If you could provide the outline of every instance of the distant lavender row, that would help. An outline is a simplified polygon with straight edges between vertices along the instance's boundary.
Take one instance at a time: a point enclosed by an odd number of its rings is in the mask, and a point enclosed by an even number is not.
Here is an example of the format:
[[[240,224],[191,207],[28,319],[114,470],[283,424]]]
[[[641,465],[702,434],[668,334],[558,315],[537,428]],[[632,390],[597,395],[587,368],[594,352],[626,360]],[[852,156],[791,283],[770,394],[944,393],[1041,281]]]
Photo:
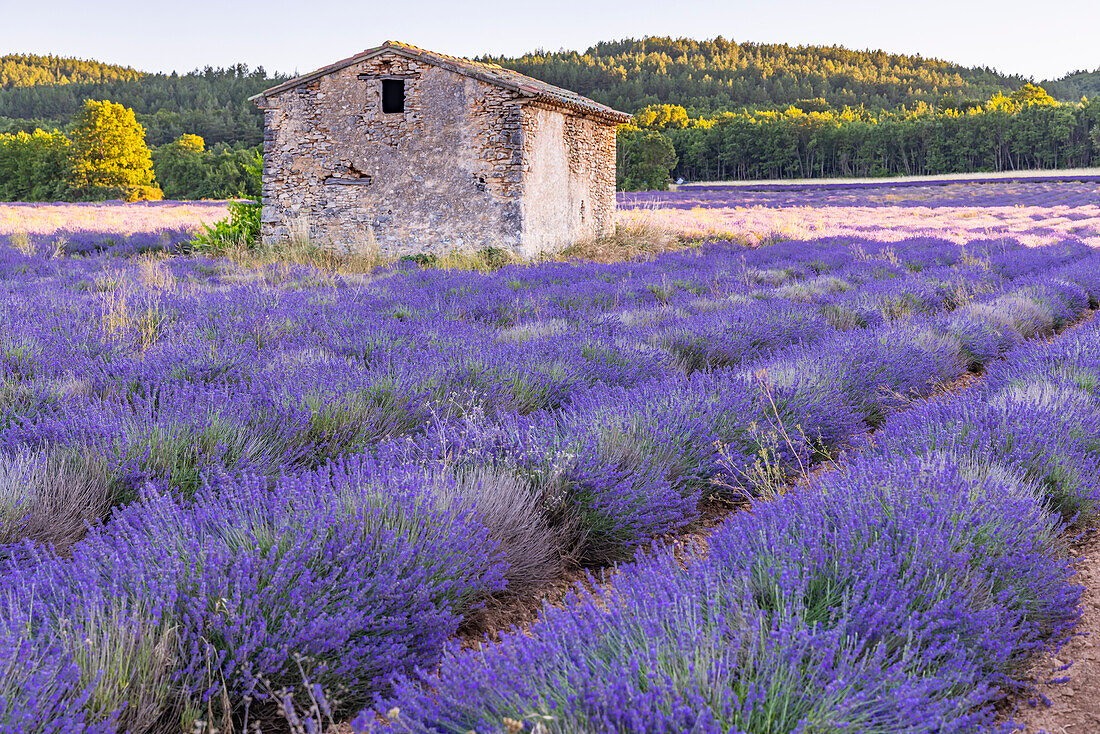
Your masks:
[[[676,209],[759,206],[780,208],[812,206],[843,207],[956,207],[1077,206],[1100,203],[1100,176],[1068,179],[1049,178],[1030,178],[1011,181],[948,181],[933,183],[923,181],[882,184],[868,183],[815,185],[687,186],[671,192],[644,192],[619,195],[619,207],[627,210],[643,208]]]
[[[546,607],[530,634],[512,633],[476,651],[450,647],[437,673],[424,671],[396,683],[394,696],[380,700],[354,723],[358,731],[433,732],[508,732],[529,727],[548,731],[729,732],[832,730],[870,732],[978,732],[992,726],[991,706],[1031,654],[1077,621],[1080,589],[1070,583],[1071,567],[1060,538],[1068,520],[1096,512],[1100,489],[1100,325],[1096,320],[1051,342],[1021,344],[992,366],[983,387],[939,398],[888,420],[867,452],[799,489],[730,517],[709,539],[707,551],[683,560],[676,548],[659,549],[624,567],[591,596],[581,591],[561,609]]]
[[[87,209],[96,210],[106,207],[124,207],[131,211],[151,209],[149,210],[165,209],[169,210],[185,207],[201,208],[219,210],[225,208],[225,200],[170,200],[166,199],[155,201],[127,202],[120,200],[109,200],[90,202],[3,202],[3,208],[12,208],[41,209],[51,208],[63,203],[66,208]]]
[[[227,263],[197,259],[125,266],[103,258],[49,259],[12,253],[0,270],[18,275],[0,302],[5,323],[3,369],[7,420],[0,428],[0,444],[11,454],[55,445],[95,451],[117,492],[124,496],[150,480],[192,491],[203,472],[218,468],[267,472],[314,467],[333,457],[483,411],[490,421],[562,409],[593,390],[632,387],[769,357],[793,345],[826,344],[871,326],[923,314],[925,318],[1003,293],[1018,279],[1058,267],[1087,272],[1092,251],[1076,246],[1044,250],[917,241],[903,246],[842,247],[834,243],[790,243],[757,250],[731,246],[621,266],[561,265],[506,269],[492,275],[399,269],[377,275],[371,283],[315,282],[316,275],[302,268],[285,275],[240,273]],[[278,287],[265,281],[270,276],[290,279]]]
[[[178,252],[194,238],[195,227],[181,227],[147,230],[133,233],[115,232],[105,232],[99,229],[64,229],[55,231],[48,235],[34,234],[0,235],[0,246],[21,250],[32,255],[60,256],[69,255],[103,254],[119,257],[128,257],[152,252],[167,253]]]
[[[995,177],[976,177],[972,178],[958,177],[944,178],[939,180],[924,178],[914,180],[858,181],[841,181],[797,183],[791,182],[754,182],[750,184],[725,185],[719,184],[684,184],[676,188],[682,191],[718,191],[731,189],[757,191],[823,190],[879,189],[918,188],[945,186],[963,186],[1018,183],[1033,184],[1076,182],[1100,184],[1100,175],[1081,173],[1058,173],[1049,175],[1022,175],[1018,176],[1006,175],[999,175]]]
[[[87,203],[0,203],[0,240],[6,236],[26,234],[48,244],[58,237],[73,239],[88,238],[89,233],[98,233],[115,238],[164,230],[193,230],[204,224],[210,224],[227,216],[227,201],[168,201],[127,203],[114,201]]]

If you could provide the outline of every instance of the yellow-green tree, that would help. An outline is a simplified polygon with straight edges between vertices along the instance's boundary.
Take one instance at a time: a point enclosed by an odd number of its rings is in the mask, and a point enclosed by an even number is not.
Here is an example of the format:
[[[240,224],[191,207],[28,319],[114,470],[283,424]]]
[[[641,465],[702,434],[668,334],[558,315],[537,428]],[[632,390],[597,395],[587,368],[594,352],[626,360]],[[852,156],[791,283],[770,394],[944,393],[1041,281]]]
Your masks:
[[[1031,83],[1027,83],[1011,95],[1011,99],[1018,104],[1024,106],[1040,105],[1045,106],[1052,106],[1057,104],[1057,101],[1040,86]]]
[[[120,104],[88,99],[74,116],[74,126],[71,136],[72,185],[79,198],[96,199],[120,197],[130,201],[163,198],[163,194],[155,182],[150,150],[145,141],[145,131],[137,121],[133,111]]]

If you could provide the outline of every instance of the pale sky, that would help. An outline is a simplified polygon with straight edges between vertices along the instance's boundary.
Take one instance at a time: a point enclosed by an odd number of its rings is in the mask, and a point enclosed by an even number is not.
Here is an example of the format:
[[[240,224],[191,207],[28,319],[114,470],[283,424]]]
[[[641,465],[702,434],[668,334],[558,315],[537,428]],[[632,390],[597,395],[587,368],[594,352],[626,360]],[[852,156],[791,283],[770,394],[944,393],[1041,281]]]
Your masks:
[[[147,71],[186,71],[207,65],[226,66],[240,61],[274,71],[303,73],[388,40],[399,40],[453,55],[516,55],[536,49],[584,49],[596,41],[651,35],[683,36],[702,39],[720,35],[736,41],[834,45],[915,54],[1042,79],[1059,77],[1072,70],[1100,68],[1100,0],[727,0],[723,2],[696,0],[559,0],[555,2],[428,0],[338,2],[334,0],[189,0],[185,3],[139,3],[126,0],[0,0],[0,52],[53,53],[128,65]]]

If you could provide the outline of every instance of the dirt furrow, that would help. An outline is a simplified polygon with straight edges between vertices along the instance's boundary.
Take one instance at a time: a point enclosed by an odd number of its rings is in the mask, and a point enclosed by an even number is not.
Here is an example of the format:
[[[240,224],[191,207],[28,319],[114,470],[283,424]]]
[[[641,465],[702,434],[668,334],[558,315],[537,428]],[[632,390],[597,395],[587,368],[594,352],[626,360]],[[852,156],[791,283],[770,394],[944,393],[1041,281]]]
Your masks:
[[[1058,651],[1042,656],[1033,663],[1026,681],[1036,687],[1025,698],[1014,703],[1008,718],[1020,725],[1026,734],[1088,734],[1100,732],[1100,526],[1095,523],[1073,541],[1070,552],[1076,556],[1076,582],[1085,587],[1081,601],[1082,619],[1072,635]]]

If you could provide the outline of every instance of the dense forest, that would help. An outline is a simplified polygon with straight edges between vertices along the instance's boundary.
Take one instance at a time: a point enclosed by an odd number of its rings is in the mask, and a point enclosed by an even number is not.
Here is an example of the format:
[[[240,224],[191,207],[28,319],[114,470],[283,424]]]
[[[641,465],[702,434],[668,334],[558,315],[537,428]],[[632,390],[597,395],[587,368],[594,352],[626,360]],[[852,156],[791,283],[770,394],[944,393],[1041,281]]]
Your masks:
[[[1028,81],[986,68],[967,68],[936,59],[832,47],[737,43],[719,37],[709,41],[652,37],[602,43],[580,52],[534,53],[515,58],[485,58],[632,113],[654,104],[682,105],[693,117],[748,110],[780,110],[792,104],[806,111],[843,110],[846,106],[870,111],[912,109],[922,104],[941,109],[957,109],[981,103],[998,94],[1010,94]],[[256,145],[262,138],[262,116],[246,98],[287,78],[241,64],[224,69],[208,67],[185,74],[142,74],[130,68],[49,56],[11,55],[2,57],[0,76],[0,133],[63,126],[86,98],[108,99],[132,108],[147,132],[149,145],[160,146],[187,134],[201,135],[209,146],[217,143]],[[1042,85],[1057,98],[1069,102],[1100,94],[1100,72],[1079,72]]]
[[[537,52],[514,58],[484,58],[577,92],[630,113],[653,104],[677,104],[694,115],[745,108],[772,108],[812,101],[818,105],[839,109],[848,106],[876,110],[915,106],[919,104],[957,106],[1013,91],[1029,80],[1004,75],[988,68],[968,68],[940,60],[875,51],[856,51],[841,47],[793,46],[782,44],[735,43],[719,37],[709,41],[655,37],[600,43],[585,51]]]
[[[1100,103],[1081,99],[1100,99],[1100,71],[1077,71],[1038,87],[988,68],[967,68],[936,59],[833,47],[738,43],[720,37],[707,41],[652,37],[600,43],[584,51],[536,52],[516,58],[485,58],[636,114],[635,123],[620,130],[619,183],[623,188],[660,187],[671,177],[706,179],[895,175],[1100,165]],[[40,164],[40,173],[58,164],[59,144],[85,100],[111,100],[133,111],[144,132],[164,193],[173,197],[221,196],[255,190],[251,173],[262,136],[262,115],[247,98],[287,78],[241,64],[227,68],[207,68],[184,74],[148,74],[126,67],[53,56],[9,55],[0,57],[0,134],[21,171],[42,150],[54,151]],[[53,191],[28,180],[7,187],[12,191]]]
[[[0,133],[64,127],[85,99],[110,100],[132,109],[145,129],[148,143],[154,146],[166,144],[185,134],[199,135],[210,145],[221,143],[254,146],[262,141],[262,114],[247,98],[287,78],[270,75],[261,67],[253,70],[243,63],[227,68],[207,68],[184,74],[135,74],[129,77],[123,67],[104,67],[99,74],[102,81],[89,81],[76,74],[67,82],[0,85]],[[8,56],[18,68],[33,66],[35,60],[44,60],[44,74],[55,68],[64,68],[56,57]],[[94,62],[73,62],[78,67],[80,63],[95,67]]]
[[[1028,84],[1010,95],[996,95],[986,102],[963,110],[939,110],[923,105],[913,110],[868,112],[849,108],[839,112],[808,112],[793,106],[781,111],[728,112],[702,118],[691,118],[682,106],[656,105],[638,112],[633,123],[619,130],[619,188],[630,189],[664,188],[670,176],[696,180],[753,179],[913,175],[1100,166],[1100,98],[1075,104],[1059,103],[1038,86]]]
[[[1043,85],[1051,94],[1060,99],[1067,100],[1077,100],[1083,97],[1100,97],[1100,69],[1092,72],[1084,71],[1073,72],[1057,80],[1047,82]]]
[[[108,101],[85,100],[66,126],[66,132],[39,130],[0,134],[0,201],[89,201],[109,199],[156,200],[166,196],[177,199],[258,197],[262,162],[258,148],[220,144],[208,149],[200,136],[186,134],[150,151],[144,130],[129,107]]]

